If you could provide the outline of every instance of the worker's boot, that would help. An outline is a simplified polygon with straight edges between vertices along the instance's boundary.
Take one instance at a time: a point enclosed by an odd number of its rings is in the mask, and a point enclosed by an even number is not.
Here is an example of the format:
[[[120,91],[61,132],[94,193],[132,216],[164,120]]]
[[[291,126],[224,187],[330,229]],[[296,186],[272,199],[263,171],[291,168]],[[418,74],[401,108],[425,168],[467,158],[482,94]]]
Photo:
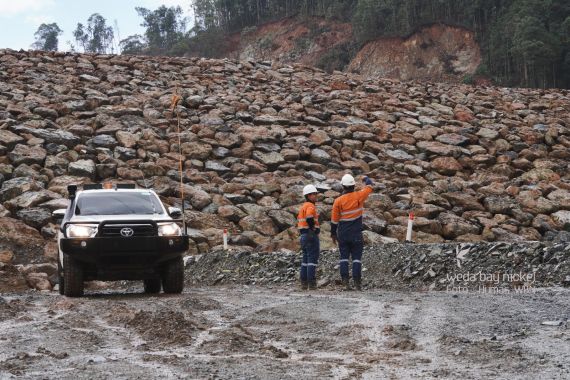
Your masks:
[[[308,284],[308,290],[315,290],[317,289],[317,285],[316,281],[309,281]]]
[[[357,291],[361,291],[362,289],[361,283],[361,279],[359,278],[354,278],[354,284],[355,288]]]
[[[300,289],[303,290],[307,290],[308,288],[308,282],[306,281],[301,281],[300,285]]]
[[[344,289],[342,290],[349,291],[353,289],[350,286],[350,282],[348,277],[343,277],[342,280],[342,285]]]

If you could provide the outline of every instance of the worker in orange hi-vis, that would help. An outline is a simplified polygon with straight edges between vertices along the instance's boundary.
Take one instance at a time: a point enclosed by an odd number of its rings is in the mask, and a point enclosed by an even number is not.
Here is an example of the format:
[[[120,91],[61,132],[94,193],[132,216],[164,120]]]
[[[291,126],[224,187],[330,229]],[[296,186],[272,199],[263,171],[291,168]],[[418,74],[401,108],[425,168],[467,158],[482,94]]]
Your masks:
[[[363,246],[363,237],[362,232],[363,226],[362,219],[364,208],[364,202],[373,191],[372,187],[373,183],[370,178],[364,176],[363,181],[366,186],[359,191],[355,191],[355,180],[352,175],[347,174],[342,177],[341,183],[344,189],[344,193],[334,201],[331,220],[331,232],[333,243],[338,244],[340,253],[340,272],[342,283],[346,290],[350,290],[349,273],[349,259],[352,258],[352,272],[355,288],[361,291],[361,277]]]
[[[306,201],[302,206],[298,215],[298,227],[300,234],[300,238],[303,255],[300,274],[301,286],[303,290],[317,288],[316,279],[316,270],[318,263],[320,248],[320,243],[319,238],[320,228],[316,204],[318,195],[318,191],[314,185],[306,185],[303,190],[303,195]]]

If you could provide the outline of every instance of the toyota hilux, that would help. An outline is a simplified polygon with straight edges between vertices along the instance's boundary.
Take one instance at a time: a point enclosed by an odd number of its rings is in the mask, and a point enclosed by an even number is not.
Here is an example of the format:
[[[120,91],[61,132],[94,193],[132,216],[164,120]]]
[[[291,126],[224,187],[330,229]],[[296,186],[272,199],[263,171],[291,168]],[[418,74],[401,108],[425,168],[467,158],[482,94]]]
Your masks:
[[[143,280],[145,293],[159,293],[162,288],[165,293],[181,293],[184,286],[184,277],[183,254],[187,251],[189,242],[184,227],[181,210],[173,207],[166,209],[155,192],[148,189],[139,189],[130,184],[84,185],[80,191],[76,185],[68,186],[70,202],[68,208],[54,211],[55,218],[62,220],[58,236],[59,257],[58,262],[59,292],[63,295],[74,297],[82,296],[84,292],[84,282],[94,280],[108,281],[123,280]]]

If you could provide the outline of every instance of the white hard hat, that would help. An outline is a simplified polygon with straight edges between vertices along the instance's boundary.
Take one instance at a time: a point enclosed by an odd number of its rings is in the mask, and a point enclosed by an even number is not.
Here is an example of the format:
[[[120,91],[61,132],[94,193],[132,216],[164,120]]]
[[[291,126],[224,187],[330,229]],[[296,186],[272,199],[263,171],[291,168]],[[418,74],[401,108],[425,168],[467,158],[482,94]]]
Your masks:
[[[341,181],[342,186],[348,187],[351,186],[355,186],[355,180],[353,176],[349,174],[345,174],[342,178]]]
[[[308,194],[318,193],[318,191],[316,187],[314,185],[310,184],[311,185],[306,185],[303,189],[303,196],[310,195]]]

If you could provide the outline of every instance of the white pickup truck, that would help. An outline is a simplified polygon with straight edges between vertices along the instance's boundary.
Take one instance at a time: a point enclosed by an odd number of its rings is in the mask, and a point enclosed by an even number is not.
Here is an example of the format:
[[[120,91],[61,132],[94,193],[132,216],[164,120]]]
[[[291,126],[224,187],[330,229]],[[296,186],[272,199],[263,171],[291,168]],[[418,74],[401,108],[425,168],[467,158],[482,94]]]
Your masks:
[[[70,201],[68,208],[54,211],[54,218],[62,220],[58,238],[59,253],[58,268],[60,294],[72,297],[82,296],[84,291],[84,281],[97,280],[107,281],[122,280],[143,280],[145,293],[159,293],[162,287],[165,293],[181,293],[184,286],[184,270],[182,256],[188,248],[188,237],[182,227],[182,213],[179,209],[170,207],[167,211],[154,190],[136,189],[134,185],[118,185],[107,186],[97,185],[84,185],[81,191],[74,185],[68,186]]]

